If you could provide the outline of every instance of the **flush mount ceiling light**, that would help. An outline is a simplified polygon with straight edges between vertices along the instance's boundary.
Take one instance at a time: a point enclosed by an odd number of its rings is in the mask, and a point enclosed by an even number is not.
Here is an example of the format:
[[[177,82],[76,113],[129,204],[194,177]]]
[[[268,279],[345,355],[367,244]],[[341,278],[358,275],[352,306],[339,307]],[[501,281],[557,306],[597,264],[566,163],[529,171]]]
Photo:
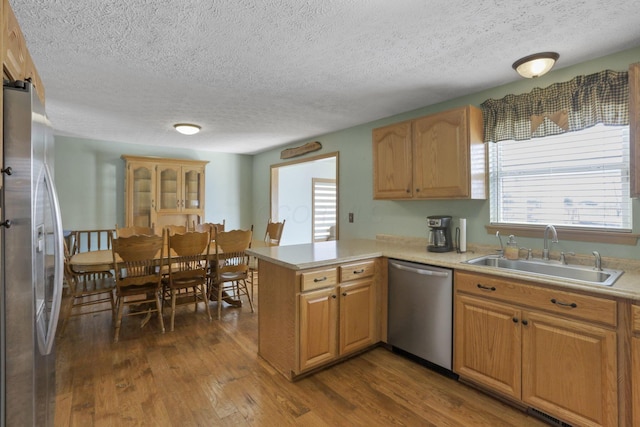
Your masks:
[[[523,77],[528,78],[535,78],[543,75],[549,72],[559,57],[559,54],[554,52],[542,52],[531,55],[522,58],[513,63],[512,67]]]
[[[201,129],[201,127],[197,125],[193,124],[183,123],[179,123],[174,125],[174,128],[179,132],[186,135],[192,135],[198,133]]]

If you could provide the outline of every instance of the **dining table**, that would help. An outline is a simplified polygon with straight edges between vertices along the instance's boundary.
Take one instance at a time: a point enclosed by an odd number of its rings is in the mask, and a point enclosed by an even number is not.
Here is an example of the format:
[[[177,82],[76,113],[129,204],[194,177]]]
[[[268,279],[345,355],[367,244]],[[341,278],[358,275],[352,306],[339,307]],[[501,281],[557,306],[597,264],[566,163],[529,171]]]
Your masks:
[[[99,272],[113,270],[113,256],[111,250],[94,250],[96,251],[80,252],[72,255],[69,261],[69,264],[72,270],[76,272]],[[252,240],[250,248],[259,248],[273,246],[272,244],[263,240]],[[209,252],[211,254],[215,254],[215,243],[213,240],[210,245]]]

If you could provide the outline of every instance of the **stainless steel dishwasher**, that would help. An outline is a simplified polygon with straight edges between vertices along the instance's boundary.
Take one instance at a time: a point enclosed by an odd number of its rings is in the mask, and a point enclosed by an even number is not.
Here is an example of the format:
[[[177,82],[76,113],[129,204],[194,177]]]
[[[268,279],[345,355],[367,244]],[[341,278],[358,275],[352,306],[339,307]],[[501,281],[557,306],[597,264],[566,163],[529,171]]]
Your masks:
[[[434,368],[442,367],[450,374],[452,367],[453,291],[453,271],[449,269],[411,262],[389,259],[388,264],[389,294],[388,317],[388,343],[395,349],[399,349],[432,364]]]

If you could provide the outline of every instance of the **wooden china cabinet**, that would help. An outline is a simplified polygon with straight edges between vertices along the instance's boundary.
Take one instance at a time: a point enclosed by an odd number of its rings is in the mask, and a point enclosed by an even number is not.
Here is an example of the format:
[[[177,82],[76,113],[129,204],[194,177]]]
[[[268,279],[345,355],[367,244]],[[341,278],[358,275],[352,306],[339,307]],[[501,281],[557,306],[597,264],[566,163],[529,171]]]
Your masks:
[[[125,226],[153,226],[156,230],[160,230],[167,225],[188,225],[193,221],[200,222],[204,216],[205,172],[207,161],[145,157],[122,155],[125,162]]]

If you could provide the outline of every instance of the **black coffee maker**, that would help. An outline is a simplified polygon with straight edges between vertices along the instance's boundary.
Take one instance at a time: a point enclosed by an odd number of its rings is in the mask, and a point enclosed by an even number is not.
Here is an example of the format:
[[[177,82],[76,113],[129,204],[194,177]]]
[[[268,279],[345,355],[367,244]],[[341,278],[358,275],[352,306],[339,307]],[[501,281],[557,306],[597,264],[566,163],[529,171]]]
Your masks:
[[[430,252],[448,252],[453,250],[451,227],[452,216],[428,216],[427,218],[429,229],[429,243],[426,249]]]

